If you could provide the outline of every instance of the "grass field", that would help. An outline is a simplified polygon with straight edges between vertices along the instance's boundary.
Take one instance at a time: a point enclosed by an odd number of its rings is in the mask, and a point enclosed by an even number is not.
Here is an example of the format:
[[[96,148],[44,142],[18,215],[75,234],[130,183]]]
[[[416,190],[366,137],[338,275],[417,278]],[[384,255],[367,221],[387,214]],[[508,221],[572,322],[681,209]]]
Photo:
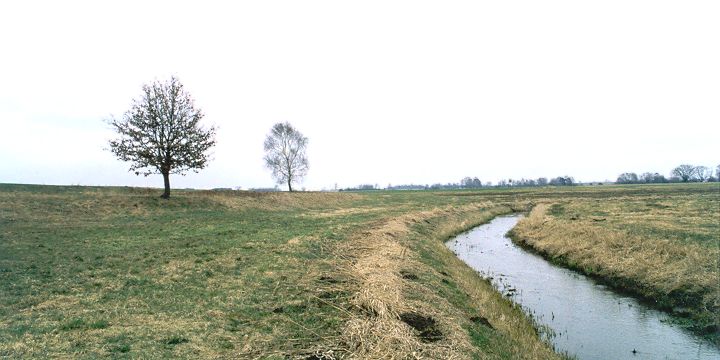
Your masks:
[[[547,224],[529,221],[541,217],[560,227],[582,223],[584,228],[677,245],[677,249],[704,249],[704,256],[718,253],[718,185],[699,185],[654,187],[595,187],[425,192],[314,193],[272,193],[177,191],[165,202],[154,189],[0,185],[0,356],[88,358],[102,357],[275,358],[448,358],[546,359],[559,357],[540,341],[530,320],[444,247],[443,240],[501,214],[534,209],[521,235],[543,235]],[[693,290],[700,287],[713,305],[713,290],[717,294],[717,262],[697,270],[689,262],[682,276]],[[649,252],[644,259],[662,269],[676,253],[654,259]]]
[[[0,356],[91,358],[102,356],[135,358],[140,357],[312,358],[330,354],[344,358],[393,357],[426,357],[553,358],[551,351],[539,341],[529,320],[444,248],[442,239],[508,211],[515,200],[504,195],[487,202],[474,197],[427,193],[374,193],[370,194],[326,193],[269,193],[178,191],[168,202],[158,198],[157,190],[135,189],[1,185],[0,196]]]

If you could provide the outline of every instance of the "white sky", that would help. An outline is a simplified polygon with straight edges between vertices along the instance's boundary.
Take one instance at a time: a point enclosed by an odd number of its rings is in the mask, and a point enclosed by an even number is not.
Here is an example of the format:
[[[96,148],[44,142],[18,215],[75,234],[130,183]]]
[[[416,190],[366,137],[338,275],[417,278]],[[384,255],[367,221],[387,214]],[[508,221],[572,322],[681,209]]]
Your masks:
[[[716,167],[720,160],[720,1],[412,1],[263,1],[243,2],[115,1],[4,1],[0,6],[0,182],[97,185],[162,186],[162,176],[137,177],[105,149],[113,133],[103,120],[112,115],[120,117],[140,94],[142,84],[177,74],[205,113],[205,123],[220,127],[212,163],[198,174],[171,177],[172,187],[270,187],[275,185],[263,163],[263,140],[274,123],[287,120],[309,138],[310,172],[300,187],[315,189],[371,184],[458,182],[463,176],[478,176],[483,182],[509,178],[570,175],[581,181],[613,179],[625,171],[668,173],[675,165],[686,163]]]

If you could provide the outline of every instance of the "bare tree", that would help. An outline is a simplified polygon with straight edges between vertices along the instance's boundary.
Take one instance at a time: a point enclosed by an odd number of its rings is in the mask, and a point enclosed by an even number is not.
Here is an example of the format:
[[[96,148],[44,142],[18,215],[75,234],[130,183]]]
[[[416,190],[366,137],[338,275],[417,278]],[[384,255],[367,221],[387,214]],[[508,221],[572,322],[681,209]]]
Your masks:
[[[657,173],[646,172],[641,175],[640,179],[642,182],[649,183],[666,183],[667,179],[662,175],[658,173]]]
[[[616,183],[621,184],[634,184],[639,182],[638,177],[636,173],[628,172],[630,173],[623,173],[619,175],[616,181]]]
[[[460,185],[461,188],[478,188],[482,187],[482,182],[476,177],[472,178],[468,177],[466,177],[461,180]]]
[[[712,179],[713,173],[712,169],[710,167],[702,166],[697,166],[695,169],[695,178],[697,178],[697,180],[701,182],[708,181]]]
[[[278,123],[273,126],[270,133],[265,140],[264,147],[266,154],[264,158],[267,167],[272,170],[272,175],[276,180],[278,184],[286,183],[290,192],[292,192],[292,183],[305,176],[309,167],[307,158],[305,153],[308,139],[304,136],[287,122],[283,123]]]
[[[683,164],[673,169],[671,174],[680,178],[683,182],[687,182],[693,179],[696,173],[696,167],[692,165],[687,164]]]
[[[166,82],[157,81],[142,86],[143,94],[139,99],[135,99],[130,108],[121,119],[111,118],[110,123],[121,137],[110,141],[110,151],[121,160],[131,162],[130,171],[134,171],[136,175],[162,174],[164,181],[164,192],[161,197],[166,199],[170,197],[170,189],[169,174],[184,174],[189,170],[197,171],[206,167],[208,160],[207,150],[215,145],[215,128],[204,129],[200,127],[199,122],[204,116],[200,109],[196,109],[192,98],[177,78],[173,76]]]
[[[555,178],[554,178],[549,181],[549,184],[555,186],[570,186],[574,185],[574,178],[570,176],[560,176]]]

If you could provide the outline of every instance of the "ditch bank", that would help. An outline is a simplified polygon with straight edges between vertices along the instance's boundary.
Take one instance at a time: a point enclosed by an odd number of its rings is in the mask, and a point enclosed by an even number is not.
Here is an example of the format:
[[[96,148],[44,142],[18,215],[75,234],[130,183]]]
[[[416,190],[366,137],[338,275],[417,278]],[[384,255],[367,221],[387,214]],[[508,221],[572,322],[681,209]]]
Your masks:
[[[497,292],[489,281],[483,279],[445,247],[444,242],[454,236],[503,214],[508,214],[518,210],[517,204],[485,204],[454,206],[406,215],[381,222],[364,231],[337,250],[349,258],[343,274],[354,281],[352,316],[345,322],[342,343],[348,358],[436,358],[459,359],[484,358],[544,359],[561,358],[540,337],[533,323],[520,308]]]
[[[720,346],[720,283],[715,272],[715,279],[702,278],[686,271],[707,261],[700,260],[702,250],[673,247],[665,243],[654,244],[622,234],[579,224],[567,224],[556,221],[548,213],[549,204],[539,204],[507,234],[514,243],[525,249],[541,256],[552,263],[586,275],[620,293],[631,295],[640,299],[644,305],[672,314],[671,321]],[[684,269],[673,269],[676,262],[688,263]]]
[[[457,256],[492,282],[497,289],[522,307],[538,324],[544,336],[558,351],[582,359],[655,359],[660,358],[681,359],[717,359],[720,355],[720,348],[682,328],[668,321],[668,315],[644,305],[631,296],[616,292],[579,273],[551,263],[535,253],[526,251],[512,242],[505,234],[518,223],[519,215],[497,217],[489,223],[462,234],[449,241],[447,245]]]

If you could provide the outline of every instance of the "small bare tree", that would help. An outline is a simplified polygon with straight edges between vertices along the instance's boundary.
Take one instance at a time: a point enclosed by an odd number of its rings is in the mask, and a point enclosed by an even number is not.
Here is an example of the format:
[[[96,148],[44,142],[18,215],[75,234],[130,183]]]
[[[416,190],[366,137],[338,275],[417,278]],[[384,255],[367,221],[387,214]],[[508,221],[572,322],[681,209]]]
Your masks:
[[[710,167],[702,166],[697,166],[695,170],[695,176],[699,182],[709,181],[712,177],[713,175],[713,171]]]
[[[206,167],[208,160],[207,150],[215,145],[215,128],[204,129],[200,127],[199,122],[204,116],[200,109],[196,109],[192,98],[175,76],[164,82],[157,81],[143,86],[143,94],[139,99],[135,99],[130,108],[121,119],[112,118],[109,123],[121,137],[110,141],[110,151],[121,160],[131,162],[130,171],[146,176],[157,173],[162,174],[164,181],[164,192],[161,197],[166,199],[170,197],[169,174],[184,174],[189,170],[197,171]]]
[[[264,147],[266,154],[264,158],[267,167],[272,171],[272,175],[279,184],[286,183],[290,192],[293,192],[292,183],[305,176],[309,167],[307,158],[305,153],[308,139],[288,123],[284,123],[278,123],[273,126],[270,133],[265,140]]]

